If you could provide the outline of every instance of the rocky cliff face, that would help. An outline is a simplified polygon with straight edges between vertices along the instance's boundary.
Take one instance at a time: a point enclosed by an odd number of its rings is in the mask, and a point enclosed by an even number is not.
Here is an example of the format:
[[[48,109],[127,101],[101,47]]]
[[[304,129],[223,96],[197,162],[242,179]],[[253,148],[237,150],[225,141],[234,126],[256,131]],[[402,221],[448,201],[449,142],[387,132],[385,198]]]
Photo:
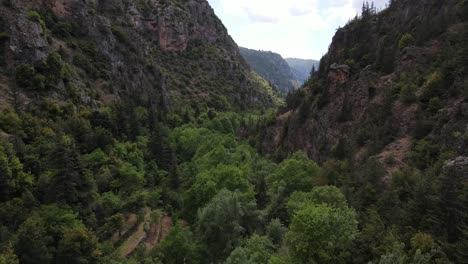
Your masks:
[[[262,147],[265,151],[282,157],[297,150],[306,151],[312,159],[322,162],[329,159],[350,159],[359,165],[372,156],[382,163],[389,174],[407,165],[411,154],[425,144],[433,146],[441,152],[450,152],[456,156],[466,155],[468,147],[468,81],[467,1],[407,1],[401,0],[392,2],[390,7],[377,15],[374,10],[367,10],[361,18],[353,20],[345,27],[337,31],[327,55],[322,58],[319,72],[303,89],[288,99],[288,107],[281,112],[274,125],[266,130]]]
[[[162,110],[171,110],[194,113],[194,106],[222,110],[249,108],[265,108],[274,103],[271,88],[253,75],[241,57],[238,48],[210,7],[206,0],[172,1],[152,0],[148,1],[102,0],[85,1],[77,0],[59,0],[23,1],[9,0],[0,5],[1,24],[0,30],[3,62],[1,72],[5,85],[23,99],[17,101],[24,104],[39,96],[67,99],[73,94],[77,100],[90,105],[102,104],[128,97],[155,105]],[[58,76],[50,76],[50,68],[54,58],[59,65]],[[6,101],[12,101],[4,95],[0,96]],[[30,85],[20,80],[31,80]]]

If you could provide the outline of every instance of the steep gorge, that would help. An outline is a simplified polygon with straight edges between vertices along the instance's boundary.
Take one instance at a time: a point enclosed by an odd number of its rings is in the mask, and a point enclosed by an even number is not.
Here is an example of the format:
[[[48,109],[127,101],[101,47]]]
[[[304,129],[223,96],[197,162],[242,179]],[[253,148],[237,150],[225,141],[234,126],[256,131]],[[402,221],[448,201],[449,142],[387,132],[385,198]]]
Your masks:
[[[376,157],[387,169],[387,173],[391,173],[408,165],[408,153],[423,140],[438,145],[447,151],[453,151],[457,156],[465,155],[468,148],[467,55],[467,28],[466,1],[393,1],[389,8],[379,13],[369,10],[337,31],[330,46],[329,52],[322,58],[319,71],[303,89],[288,99],[288,105],[277,118],[276,124],[266,130],[263,149],[280,157],[299,150],[306,151],[312,159],[323,162],[329,159],[350,159],[361,165],[370,157]]]
[[[205,0],[46,0],[36,1],[4,0],[0,3],[0,263],[17,264],[55,263],[150,264],[173,263],[253,264],[368,263],[443,264],[468,262],[468,171],[467,144],[468,0],[394,0],[388,9],[378,12],[365,4],[362,14],[337,31],[327,55],[322,58],[319,69],[302,88],[286,97],[286,107],[274,108],[281,102],[266,81],[253,73],[239,54],[239,50]]]

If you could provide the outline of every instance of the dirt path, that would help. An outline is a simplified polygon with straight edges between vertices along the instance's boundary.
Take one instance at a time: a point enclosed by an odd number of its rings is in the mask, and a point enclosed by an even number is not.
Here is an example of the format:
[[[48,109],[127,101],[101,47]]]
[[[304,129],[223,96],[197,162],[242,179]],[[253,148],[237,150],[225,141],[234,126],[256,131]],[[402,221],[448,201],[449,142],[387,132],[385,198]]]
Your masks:
[[[151,249],[155,247],[160,242],[166,238],[170,229],[173,224],[172,218],[170,216],[164,215],[159,224],[153,224],[148,235],[148,239],[145,241],[145,245],[147,249]]]
[[[137,215],[135,214],[129,214],[126,219],[125,224],[121,231],[115,231],[111,238],[111,242],[114,244],[118,242],[121,238],[123,236],[133,228],[137,223]]]
[[[160,236],[158,242],[160,242],[166,238],[173,223],[172,218],[168,216],[164,216],[161,222],[161,227]]]
[[[133,253],[135,249],[139,246],[142,241],[146,239],[147,235],[145,231],[145,225],[149,224],[151,211],[149,208],[145,208],[144,211],[144,220],[139,224],[137,229],[118,249],[119,252],[122,257],[126,257]]]
[[[138,226],[134,232],[128,237],[116,251],[123,257],[127,257],[133,253],[137,249],[139,245],[143,243],[148,250],[150,250],[156,246],[162,241],[166,238],[173,223],[172,217],[165,215],[161,219],[159,224],[151,224],[151,208],[144,208],[144,219]],[[136,220],[136,214],[135,217],[131,217],[129,225]]]

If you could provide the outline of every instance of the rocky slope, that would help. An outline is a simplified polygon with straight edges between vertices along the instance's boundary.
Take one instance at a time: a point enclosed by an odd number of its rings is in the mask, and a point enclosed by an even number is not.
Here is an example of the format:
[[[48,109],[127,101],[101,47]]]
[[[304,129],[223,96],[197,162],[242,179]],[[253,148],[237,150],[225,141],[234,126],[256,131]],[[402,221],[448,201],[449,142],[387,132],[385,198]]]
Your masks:
[[[287,62],[291,69],[296,80],[297,80],[301,83],[303,83],[309,79],[312,68],[315,67],[317,70],[319,66],[319,61],[294,58],[286,58],[285,61]]]
[[[219,110],[264,108],[272,105],[274,100],[271,88],[253,73],[241,57],[237,46],[211,8],[206,0],[174,1],[153,0],[149,1],[99,0],[90,1],[66,0],[22,1],[8,0],[0,4],[1,77],[1,102],[14,102],[17,108],[25,107],[39,96],[64,100],[72,98],[76,101],[90,106],[107,104],[125,98],[153,105],[161,111],[193,114],[199,110],[214,108]]]
[[[466,156],[468,147],[468,29],[467,25],[468,2],[455,0],[441,1],[432,0],[422,1],[396,0],[385,10],[377,14],[374,10],[364,10],[363,16],[355,19],[337,31],[327,55],[322,58],[317,76],[307,83],[305,89],[288,98],[288,107],[282,110],[275,123],[265,131],[262,149],[280,158],[298,150],[305,150],[311,158],[321,162],[330,159],[349,159],[360,165],[373,156],[382,163],[389,174],[409,164],[415,164],[414,153],[428,152],[429,157],[449,152],[451,156]]]
[[[281,55],[270,51],[262,51],[249,49],[240,47],[241,54],[254,71],[269,82],[270,84],[278,89],[280,93],[285,94],[301,85],[301,82],[295,78],[292,71],[287,62],[283,59]]]

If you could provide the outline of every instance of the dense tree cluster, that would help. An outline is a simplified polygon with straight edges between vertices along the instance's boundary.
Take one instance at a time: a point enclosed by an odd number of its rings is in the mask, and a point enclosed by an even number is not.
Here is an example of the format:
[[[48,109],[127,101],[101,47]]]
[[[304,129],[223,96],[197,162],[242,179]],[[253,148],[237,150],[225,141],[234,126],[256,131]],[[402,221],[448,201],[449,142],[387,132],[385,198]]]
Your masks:
[[[392,263],[397,260],[410,263],[431,263],[450,259],[461,262],[466,259],[466,213],[459,208],[466,208],[466,180],[460,172],[442,170],[443,161],[450,156],[423,140],[414,149],[410,157],[415,166],[395,174],[388,188],[384,190],[380,181],[383,173],[377,161],[369,162],[363,171],[345,161],[329,160],[320,167],[300,151],[277,163],[260,156],[251,145],[239,138],[253,133],[267,121],[258,114],[212,113],[200,114],[198,119],[179,127],[168,127],[146,108],[122,105],[98,110],[82,109],[77,112],[49,102],[49,107],[35,115],[25,112],[1,111],[0,126],[5,136],[2,140],[0,157],[1,223],[1,259],[8,259],[9,263],[49,263],[57,261],[67,263],[117,263],[127,261],[117,255],[119,244],[110,238],[125,227],[128,215],[148,207],[172,215],[176,223],[161,244],[151,251],[138,250],[132,260],[147,263],[219,263],[355,263],[370,261],[377,263]],[[153,218],[158,221],[162,214],[155,211]],[[132,122],[128,115],[137,117]]]
[[[36,99],[23,107],[1,108],[0,113],[0,264],[33,263],[97,263],[108,264],[131,263],[160,264],[206,263],[253,264],[367,263],[468,263],[468,179],[466,173],[446,163],[456,155],[427,137],[433,125],[431,121],[441,106],[443,100],[461,91],[445,89],[465,78],[467,53],[466,30],[462,35],[448,35],[441,59],[422,78],[401,74],[393,90],[369,116],[369,126],[358,128],[358,145],[374,144],[365,162],[357,163],[351,157],[352,151],[344,139],[339,141],[328,160],[318,163],[308,158],[306,152],[284,153],[276,161],[258,152],[264,129],[274,121],[276,112],[221,112],[208,107],[229,110],[230,103],[224,96],[210,97],[210,103],[188,109],[189,113],[168,113],[132,94],[122,94],[120,101],[99,105],[77,104],[73,95],[62,100],[42,93],[66,83],[66,89],[73,91],[67,65],[56,52],[36,64],[20,64],[12,74],[16,80],[15,89],[37,92]],[[359,43],[351,36],[350,43],[336,59],[327,54],[309,82],[314,85],[310,95],[301,90],[287,97],[289,106],[300,111],[302,121],[315,109],[319,109],[330,102],[324,77],[329,59],[349,64],[352,72],[371,63],[384,73],[392,71],[394,55],[429,38],[420,27],[427,28],[431,21],[424,21],[408,31],[397,32],[391,29],[376,39],[366,33],[369,25],[375,30],[386,31],[388,24],[380,21],[373,6],[365,3],[362,16],[347,25],[359,32]],[[387,121],[393,100],[419,104],[421,120],[415,124],[414,141],[406,160],[406,167],[387,176],[380,160],[371,156],[392,137]],[[153,247],[142,244],[129,254],[122,254],[129,237],[134,233],[149,232],[155,224],[161,228],[163,222],[168,225],[167,235]],[[64,36],[76,35],[74,24],[64,24],[55,18],[31,12],[28,17]],[[77,55],[76,62],[97,76],[107,74]],[[123,42],[129,41],[120,28],[114,27],[113,32]],[[365,40],[379,48],[370,54]],[[459,1],[460,13],[467,8],[467,0]],[[197,56],[197,45],[189,56]],[[93,47],[82,48],[93,54]],[[392,1],[390,8],[394,8],[398,1]],[[446,18],[436,16],[438,23]],[[346,122],[349,117],[344,116],[340,122]],[[350,112],[344,107],[343,114]]]

